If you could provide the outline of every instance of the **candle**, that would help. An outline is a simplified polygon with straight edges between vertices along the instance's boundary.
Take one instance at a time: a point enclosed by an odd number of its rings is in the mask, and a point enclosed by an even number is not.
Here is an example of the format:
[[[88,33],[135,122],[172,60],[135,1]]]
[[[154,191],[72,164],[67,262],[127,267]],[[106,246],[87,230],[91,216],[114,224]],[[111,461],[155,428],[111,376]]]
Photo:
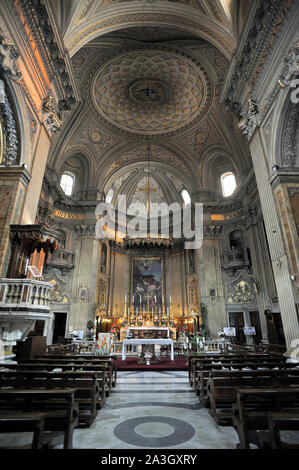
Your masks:
[[[172,296],[170,294],[170,303],[172,303]]]

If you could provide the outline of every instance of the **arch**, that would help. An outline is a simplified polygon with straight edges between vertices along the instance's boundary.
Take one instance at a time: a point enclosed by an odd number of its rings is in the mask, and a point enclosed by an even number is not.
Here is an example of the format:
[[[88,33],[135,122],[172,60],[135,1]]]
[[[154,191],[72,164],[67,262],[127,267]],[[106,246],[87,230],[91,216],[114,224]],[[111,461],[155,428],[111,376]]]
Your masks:
[[[236,179],[237,187],[239,186],[240,172],[236,164],[234,159],[230,153],[225,148],[218,146],[214,147],[209,147],[202,156],[199,169],[200,171],[201,184],[210,190],[212,189],[218,197],[223,198],[221,183],[221,175],[230,172],[234,173]]]
[[[289,89],[287,90],[281,90],[277,100],[274,112],[273,110],[271,131],[270,148],[269,171],[271,172],[274,165],[285,167],[299,167],[298,143],[299,139],[298,135],[299,131],[299,109],[298,104],[292,103],[291,96],[293,89]]]
[[[28,118],[28,108],[25,103],[23,95],[19,88],[8,76],[0,74],[0,78],[4,85],[4,93],[7,98],[9,108],[10,108],[15,126],[15,130],[17,138],[17,156],[16,160],[12,162],[12,165],[22,165],[25,161],[25,156],[31,155],[31,131],[28,123],[30,122]],[[2,122],[3,136],[5,131],[5,113]],[[11,122],[10,128],[14,127]],[[5,150],[3,144],[3,152]],[[29,160],[28,163],[32,163]]]
[[[103,11],[99,10],[77,24],[71,22],[64,37],[65,44],[69,51],[71,57],[89,42],[105,34],[132,27],[141,26],[158,27],[159,25],[170,28],[173,27],[192,34],[204,39],[219,49],[228,59],[232,56],[236,43],[235,38],[230,28],[218,22],[214,21],[209,17],[203,15],[201,10],[197,11],[187,5],[171,4],[168,2],[166,14],[165,10],[165,6],[155,2],[154,6],[148,5],[139,5],[133,4],[119,5],[108,7]]]
[[[105,193],[109,190],[117,176],[121,175],[134,168],[143,167],[147,161],[146,152],[146,145],[142,143],[138,143],[133,145],[130,143],[124,147],[121,143],[116,151],[116,147],[109,148],[108,153],[102,155],[101,164],[98,168],[96,176],[95,187],[103,189]],[[151,145],[152,151],[150,160],[151,165],[167,169],[183,181],[184,184],[190,193],[196,190],[198,185],[197,176],[197,167],[184,152],[180,150],[176,147],[175,149],[169,144],[159,144]]]
[[[90,160],[89,156],[86,152],[82,152],[82,149],[79,150],[77,146],[73,149],[69,149],[69,152],[60,159],[59,164],[57,171],[60,178],[61,178],[62,174],[66,172],[74,176],[75,178],[75,183],[73,195],[78,194],[88,190],[90,185],[90,174],[92,173],[90,169]]]

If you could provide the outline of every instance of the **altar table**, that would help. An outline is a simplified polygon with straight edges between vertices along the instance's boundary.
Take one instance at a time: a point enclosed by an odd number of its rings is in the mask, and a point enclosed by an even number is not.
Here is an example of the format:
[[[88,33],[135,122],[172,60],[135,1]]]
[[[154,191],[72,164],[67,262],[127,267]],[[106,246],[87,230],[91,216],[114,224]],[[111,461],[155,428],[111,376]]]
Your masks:
[[[171,347],[171,360],[174,360],[174,353],[173,340],[171,339],[127,339],[123,341],[122,352],[122,360],[126,360],[126,346],[129,345],[136,345],[140,344],[145,345],[143,344],[153,345],[157,345],[155,344],[162,345],[170,345]]]

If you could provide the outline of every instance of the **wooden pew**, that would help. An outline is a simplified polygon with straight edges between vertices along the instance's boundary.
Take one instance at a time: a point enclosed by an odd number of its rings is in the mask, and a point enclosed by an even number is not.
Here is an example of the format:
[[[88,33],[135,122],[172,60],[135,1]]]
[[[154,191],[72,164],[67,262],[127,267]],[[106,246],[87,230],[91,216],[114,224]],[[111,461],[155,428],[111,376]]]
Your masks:
[[[220,364],[205,364],[198,367],[196,380],[194,382],[194,387],[193,389],[197,395],[201,395],[201,398],[204,398],[203,403],[204,405],[207,399],[206,394],[207,382],[209,375],[209,373],[213,370],[223,371],[228,370],[233,371],[233,369],[240,371],[243,369],[257,370],[259,369],[291,369],[295,367],[295,365],[291,363],[281,362],[271,362],[259,363],[261,362],[244,362],[232,363],[224,365]],[[201,384],[201,377],[204,380]]]
[[[19,413],[6,413],[0,412],[0,433],[10,433],[29,432],[33,432],[33,438],[31,448],[34,449],[38,449],[42,448],[43,441],[42,441],[44,430],[46,414],[44,413]]]
[[[299,418],[299,388],[277,388],[275,389],[264,389],[256,390],[250,389],[242,389],[237,392],[237,400],[232,406],[233,425],[238,433],[240,443],[237,447],[244,449],[250,449],[249,431],[255,431],[268,430],[269,425],[268,418],[283,419],[288,419],[294,417]]]
[[[48,364],[46,365],[55,364],[58,368],[57,364],[68,364],[72,365],[81,366],[85,370],[90,370],[86,368],[90,366],[101,365],[106,366],[107,370],[107,379],[108,386],[106,391],[106,395],[109,396],[112,391],[113,386],[116,384],[117,370],[113,361],[109,359],[96,359],[85,357],[76,358],[68,357],[63,358],[46,358],[26,360],[19,359],[17,364],[24,364],[22,363],[31,364]]]
[[[47,360],[48,358],[52,360],[59,359],[90,361],[93,362],[93,361],[108,362],[112,361],[113,376],[112,381],[112,387],[116,387],[117,375],[118,365],[117,360],[117,356],[113,355],[102,356],[96,355],[86,354],[75,354],[71,353],[66,356],[62,355],[54,355],[50,354],[33,356],[35,361],[35,359],[42,360]]]
[[[269,441],[272,449],[299,449],[299,444],[283,444],[280,435],[280,431],[299,431],[299,416],[295,417],[281,418],[272,416],[268,416]]]
[[[189,376],[189,381],[192,388],[194,384],[194,377],[196,377],[196,368],[198,364],[225,361],[231,361],[236,358],[236,362],[248,359],[255,359],[260,360],[269,358],[273,360],[282,360],[286,361],[286,358],[282,358],[278,359],[270,355],[257,353],[258,354],[247,354],[241,353],[243,354],[223,354],[211,355],[191,356],[188,358]]]
[[[241,367],[235,367],[235,365],[240,365],[244,364],[243,368],[249,363],[258,365],[258,367],[267,367],[272,365],[270,364],[275,364],[275,367],[284,367],[286,363],[286,358],[260,357],[245,357],[243,358],[231,357],[229,358],[222,358],[220,361],[206,360],[195,361],[192,367],[192,389],[196,394],[198,387],[198,382],[200,378],[200,374],[199,374],[201,370],[207,370],[210,368],[231,368],[232,366],[239,369]]]
[[[75,393],[75,389],[59,390],[30,390],[26,389],[22,390],[0,390],[0,413],[9,411],[14,412],[43,412],[46,416],[44,430],[51,433],[64,432],[64,449],[72,448],[72,440],[73,432],[78,423],[78,405],[75,401],[74,397]]]
[[[255,375],[246,373],[242,376],[236,377],[229,376],[223,377],[210,377],[207,386],[207,394],[210,406],[210,413],[218,424],[231,424],[232,416],[232,405],[236,400],[238,390],[244,388],[257,390],[261,388],[294,388],[299,387],[299,369],[293,372],[289,370],[287,375],[283,372],[275,371],[272,374],[271,371],[263,371],[264,373]]]
[[[47,390],[56,389],[64,389],[71,388],[76,390],[75,395],[75,400],[79,405],[79,425],[84,426],[90,426],[97,414],[97,402],[99,398],[99,393],[98,376],[97,372],[83,371],[85,372],[72,372],[74,371],[61,372],[23,371],[0,371],[0,389],[43,389]],[[105,379],[102,374],[102,381]]]
[[[37,362],[33,363],[11,364],[0,364],[0,373],[2,372],[1,367],[8,370],[15,371],[23,372],[27,371],[42,372],[50,372],[52,377],[55,369],[61,370],[61,372],[90,372],[95,373],[99,391],[96,402],[96,408],[101,409],[106,401],[106,395],[110,388],[111,384],[109,384],[110,376],[107,377],[107,369],[106,365],[84,365],[84,367],[80,364],[81,365],[71,363],[65,364],[61,362],[57,364],[52,362],[51,364],[43,363],[41,364]]]
[[[285,368],[281,368],[278,370],[271,369],[265,370],[252,369],[250,370],[243,370],[243,366],[241,370],[221,370],[223,369],[201,370],[200,373],[200,379],[198,385],[197,394],[199,395],[201,404],[202,404],[206,407],[210,407],[210,402],[208,394],[208,383],[209,379],[218,377],[235,379],[245,377],[251,377],[255,382],[260,377],[270,376],[272,377],[276,376],[291,375],[299,376],[299,368],[294,367],[294,364],[293,367]]]

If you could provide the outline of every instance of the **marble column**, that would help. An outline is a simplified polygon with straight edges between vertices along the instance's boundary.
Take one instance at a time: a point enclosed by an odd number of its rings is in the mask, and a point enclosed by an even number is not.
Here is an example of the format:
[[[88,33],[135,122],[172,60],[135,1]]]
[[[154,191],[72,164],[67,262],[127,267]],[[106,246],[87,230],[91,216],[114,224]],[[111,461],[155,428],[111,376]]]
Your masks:
[[[287,346],[290,349],[291,342],[299,337],[299,328],[297,312],[295,302],[295,296],[294,287],[292,282],[290,269],[286,246],[284,242],[282,230],[280,222],[283,218],[275,197],[272,187],[269,181],[269,175],[268,162],[271,158],[265,153],[259,126],[257,126],[250,139],[249,144],[253,162],[266,230],[273,270],[276,285],[282,320]]]

